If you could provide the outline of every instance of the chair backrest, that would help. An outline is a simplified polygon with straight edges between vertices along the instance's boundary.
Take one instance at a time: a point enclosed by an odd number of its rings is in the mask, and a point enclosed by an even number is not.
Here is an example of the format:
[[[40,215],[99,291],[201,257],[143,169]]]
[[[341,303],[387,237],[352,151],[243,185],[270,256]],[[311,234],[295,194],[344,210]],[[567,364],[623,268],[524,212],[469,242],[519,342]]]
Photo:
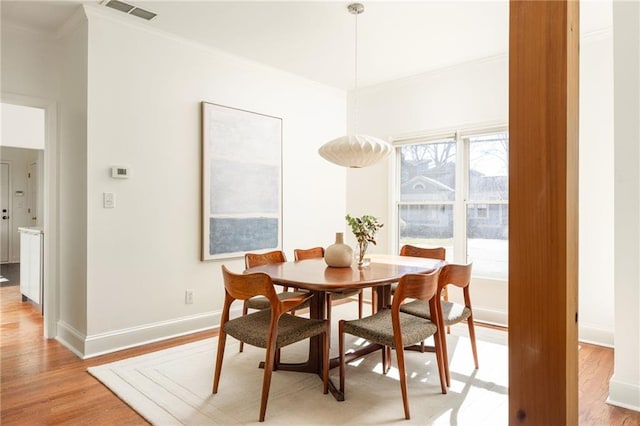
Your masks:
[[[404,245],[400,251],[400,256],[407,256],[429,258],[433,259],[446,260],[446,250],[444,247],[430,248],[426,248],[418,247],[410,245]]]
[[[437,295],[440,296],[444,288],[449,285],[453,285],[463,289],[465,304],[467,307],[471,307],[469,296],[469,287],[472,269],[472,263],[466,264],[449,264],[445,265],[440,269],[440,273],[438,281],[438,286]]]
[[[404,300],[404,299],[409,298],[423,300],[430,300],[434,298],[438,288],[438,278],[440,271],[439,269],[427,274],[408,274],[403,276],[400,280],[394,294],[392,304],[392,309],[397,310]]]
[[[279,263],[286,262],[286,257],[283,251],[278,250],[265,253],[245,253],[245,268],[250,268],[263,265],[275,263]]]
[[[269,275],[264,273],[236,274],[228,270],[223,264],[222,267],[224,285],[226,293],[233,299],[246,300],[255,296],[265,296],[273,303],[277,303],[279,300],[276,294],[273,283]]]
[[[294,249],[294,257],[295,261],[306,260],[304,259],[320,258],[324,258],[324,247],[315,247],[308,249]]]
[[[472,267],[472,262],[467,264],[448,264],[443,266],[440,271],[439,280],[439,287],[441,288],[447,285],[454,285],[461,288],[464,288],[468,286],[470,282]]]

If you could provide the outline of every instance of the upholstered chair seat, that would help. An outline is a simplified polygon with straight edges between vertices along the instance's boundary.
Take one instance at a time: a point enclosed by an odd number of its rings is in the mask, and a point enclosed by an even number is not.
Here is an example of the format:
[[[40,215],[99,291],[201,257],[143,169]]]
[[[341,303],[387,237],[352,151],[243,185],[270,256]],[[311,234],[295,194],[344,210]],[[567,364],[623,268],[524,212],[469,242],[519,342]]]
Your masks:
[[[364,318],[345,322],[342,332],[361,337],[367,341],[376,342],[385,346],[395,348],[394,332],[392,326],[391,309],[382,309],[375,314]],[[437,327],[434,323],[427,319],[400,312],[399,316],[402,333],[402,341],[404,347],[424,340],[436,333]]]
[[[446,301],[441,301],[442,310],[444,325],[449,326],[468,319],[472,314],[471,309],[463,305]],[[417,300],[405,304],[401,306],[400,310],[405,313],[429,319],[431,319],[428,303],[423,301]]]
[[[263,310],[238,317],[227,322],[224,326],[224,331],[231,336],[250,345],[262,348],[266,348],[270,327],[271,312],[268,308]],[[278,325],[276,343],[276,348],[280,348],[305,339],[315,336],[324,332],[325,321],[321,320],[313,320],[286,314],[279,318]]]

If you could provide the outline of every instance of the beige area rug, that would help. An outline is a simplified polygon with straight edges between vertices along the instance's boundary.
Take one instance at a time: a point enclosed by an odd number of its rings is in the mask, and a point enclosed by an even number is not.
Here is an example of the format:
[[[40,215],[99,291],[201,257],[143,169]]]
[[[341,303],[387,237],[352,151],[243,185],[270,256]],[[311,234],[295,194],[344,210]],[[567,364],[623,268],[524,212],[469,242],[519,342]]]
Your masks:
[[[387,375],[381,374],[381,356],[378,351],[347,366],[345,401],[337,402],[331,394],[323,395],[321,378],[313,374],[278,371],[273,373],[265,423],[295,425],[309,424],[354,425],[378,424],[467,425],[506,425],[508,414],[507,379],[508,367],[507,334],[501,331],[477,327],[480,369],[475,370],[466,325],[455,325],[448,338],[452,385],[446,395],[441,394],[434,353],[406,352],[411,420],[405,421],[395,354],[392,358],[392,368]],[[218,395],[211,394],[217,339],[212,338],[100,366],[90,368],[89,372],[152,424],[160,425],[257,424],[263,371],[257,366],[264,358],[264,350],[245,345],[245,352],[239,354],[237,341],[228,338]],[[347,303],[333,308],[332,357],[337,355],[337,318],[357,318],[357,303]],[[302,362],[305,358],[309,342],[300,342],[282,350],[282,362]],[[355,348],[365,343],[349,335],[349,348]],[[334,383],[339,385],[339,368],[329,373]]]

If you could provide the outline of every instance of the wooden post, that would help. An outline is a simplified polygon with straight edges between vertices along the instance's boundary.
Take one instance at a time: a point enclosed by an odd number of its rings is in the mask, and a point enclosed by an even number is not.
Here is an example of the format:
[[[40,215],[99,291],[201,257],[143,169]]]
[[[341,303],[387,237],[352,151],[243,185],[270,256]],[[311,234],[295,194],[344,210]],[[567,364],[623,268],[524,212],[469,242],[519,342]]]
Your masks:
[[[510,133],[509,284],[509,425],[574,425],[578,423],[577,293],[578,271],[578,78],[579,2],[572,0],[536,1],[510,0],[510,96],[509,129]]]

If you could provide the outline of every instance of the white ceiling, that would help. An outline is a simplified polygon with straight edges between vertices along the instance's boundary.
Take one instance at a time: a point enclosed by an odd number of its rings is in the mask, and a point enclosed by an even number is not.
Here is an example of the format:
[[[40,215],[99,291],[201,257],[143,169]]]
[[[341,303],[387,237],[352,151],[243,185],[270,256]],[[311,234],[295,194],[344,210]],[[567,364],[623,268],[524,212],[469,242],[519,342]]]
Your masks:
[[[355,56],[354,50],[355,16],[347,12],[348,1],[286,1],[282,2],[260,1],[134,1],[129,3],[159,14],[150,22],[101,6],[96,0],[56,1],[1,0],[2,25],[16,25],[54,33],[83,2],[117,16],[147,25],[341,89],[353,89]],[[358,16],[358,83],[360,87],[400,78],[484,57],[506,53],[508,49],[508,0],[486,1],[474,0],[468,1],[445,0],[441,1],[365,1],[365,13]],[[611,0],[581,1],[581,29],[583,33],[611,27]]]

